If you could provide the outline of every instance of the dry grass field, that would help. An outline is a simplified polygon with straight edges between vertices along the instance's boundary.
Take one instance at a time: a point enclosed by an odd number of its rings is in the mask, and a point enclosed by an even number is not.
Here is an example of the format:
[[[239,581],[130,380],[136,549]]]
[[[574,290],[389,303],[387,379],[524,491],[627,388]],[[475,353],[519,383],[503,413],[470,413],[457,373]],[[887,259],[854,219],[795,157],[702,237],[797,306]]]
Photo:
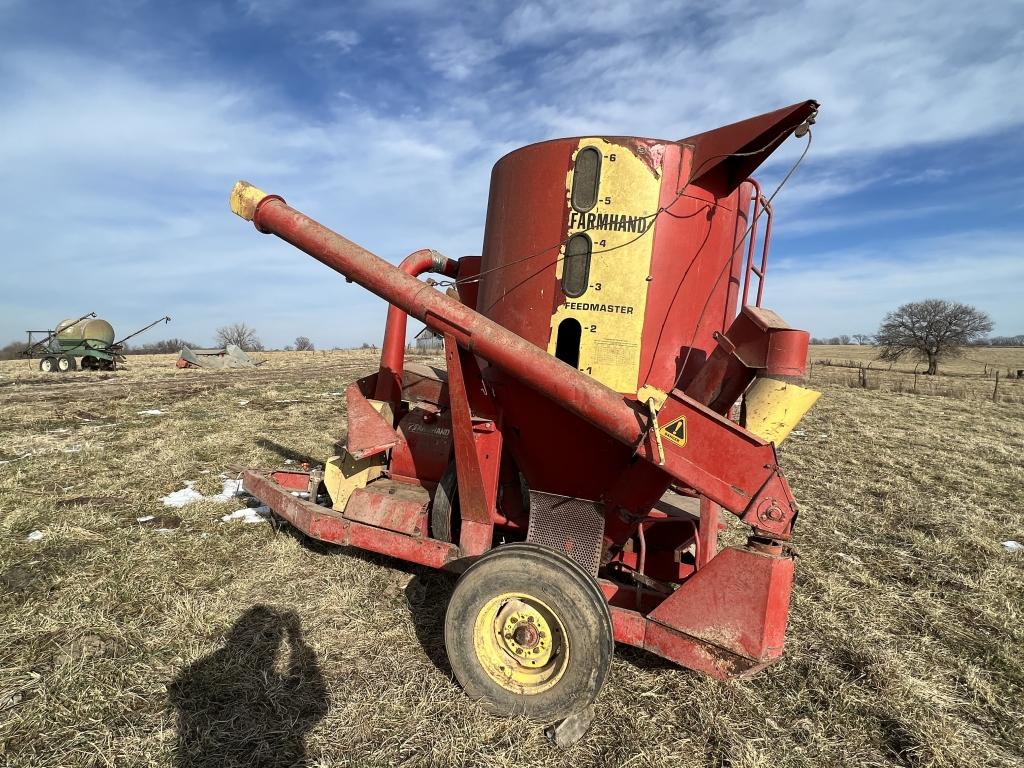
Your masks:
[[[967,348],[961,356],[941,361],[938,376],[929,377],[919,373],[928,366],[910,357],[893,363],[878,361],[875,347],[851,345],[812,345],[810,351],[812,384],[825,382],[865,388],[900,393],[943,396],[961,399],[992,399],[994,394],[999,402],[1024,403],[1024,378],[1016,378],[1017,370],[1024,370],[1024,347],[989,348],[985,347]],[[863,379],[858,367],[864,369]]]
[[[490,716],[464,696],[447,669],[440,630],[451,577],[379,557],[311,543],[266,522],[221,521],[245,505],[242,499],[215,499],[232,464],[268,466],[329,456],[343,428],[343,384],[373,369],[376,353],[275,353],[256,371],[178,371],[171,356],[131,360],[128,371],[43,376],[25,362],[0,363],[0,763],[13,766],[285,766],[304,760],[314,766],[1024,766],[1024,552],[1010,553],[1000,542],[1024,539],[1024,403],[858,388],[820,376],[824,396],[781,452],[802,509],[797,539],[800,551],[786,658],[750,680],[717,683],[629,648],[619,648],[591,733],[566,752],[549,746],[536,724]],[[160,502],[188,482],[205,498],[177,509]]]

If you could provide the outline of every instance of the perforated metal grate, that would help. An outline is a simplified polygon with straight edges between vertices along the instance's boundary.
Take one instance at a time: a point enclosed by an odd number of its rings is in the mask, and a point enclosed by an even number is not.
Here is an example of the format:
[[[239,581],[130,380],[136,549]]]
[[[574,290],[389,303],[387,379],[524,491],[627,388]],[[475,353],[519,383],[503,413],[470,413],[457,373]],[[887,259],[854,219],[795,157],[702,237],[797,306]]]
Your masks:
[[[599,568],[604,524],[603,508],[600,503],[577,498],[530,491],[530,515],[527,541],[545,546],[563,552],[596,576]]]

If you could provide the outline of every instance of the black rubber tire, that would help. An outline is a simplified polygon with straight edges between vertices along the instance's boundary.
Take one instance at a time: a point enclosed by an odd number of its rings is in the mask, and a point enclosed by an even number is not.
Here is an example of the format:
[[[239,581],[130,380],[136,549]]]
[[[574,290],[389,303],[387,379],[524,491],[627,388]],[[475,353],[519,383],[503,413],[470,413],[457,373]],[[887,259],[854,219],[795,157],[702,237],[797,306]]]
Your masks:
[[[45,356],[39,360],[39,370],[46,373],[51,373],[57,371],[57,361],[55,357],[51,356]]]
[[[453,460],[447,467],[440,480],[431,505],[430,522],[431,536],[441,541],[452,543],[457,543],[460,532],[460,522],[458,500],[458,488],[455,464]]]
[[[573,560],[553,550],[530,543],[514,543],[501,546],[485,554],[461,576],[450,599],[445,619],[445,644],[452,670],[467,694],[493,712],[504,715],[523,715],[543,723],[556,722],[591,705],[597,698],[609,671],[614,650],[614,637],[610,612],[603,594],[595,579]],[[532,694],[516,693],[496,682],[485,669],[478,655],[474,641],[476,620],[490,600],[506,593],[524,593],[534,597],[550,608],[564,627],[567,658],[561,677],[548,689]]]
[[[62,355],[57,358],[57,367],[60,372],[70,372],[75,371],[77,367],[74,357],[67,355]]]

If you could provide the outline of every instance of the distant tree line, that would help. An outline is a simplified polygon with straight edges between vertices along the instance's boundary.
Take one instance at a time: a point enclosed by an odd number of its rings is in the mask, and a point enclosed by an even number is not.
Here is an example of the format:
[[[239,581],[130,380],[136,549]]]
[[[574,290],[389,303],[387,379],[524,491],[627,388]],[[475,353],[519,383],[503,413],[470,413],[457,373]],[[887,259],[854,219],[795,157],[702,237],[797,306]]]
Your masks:
[[[192,342],[178,338],[169,339],[138,345],[131,345],[124,350],[124,353],[129,355],[144,354],[168,354],[172,353],[177,354],[183,347],[198,348],[202,346]]]
[[[1014,336],[998,336],[983,338],[972,342],[969,346],[1011,347],[1015,347],[1024,346],[1024,334],[1019,334]]]
[[[852,344],[863,345],[873,343],[873,336],[866,334],[855,334],[851,335],[843,334],[842,335],[830,337],[812,337],[809,342],[814,345],[847,345]]]
[[[875,345],[877,341],[875,335],[858,334],[844,335],[829,337],[811,337],[810,344],[815,345]],[[994,336],[977,339],[967,343],[966,346],[977,347],[1019,347],[1024,346],[1024,334],[1009,336]]]
[[[21,352],[26,348],[26,343],[22,341],[13,341],[2,347],[0,347],[0,360],[8,360],[19,359],[21,356]]]

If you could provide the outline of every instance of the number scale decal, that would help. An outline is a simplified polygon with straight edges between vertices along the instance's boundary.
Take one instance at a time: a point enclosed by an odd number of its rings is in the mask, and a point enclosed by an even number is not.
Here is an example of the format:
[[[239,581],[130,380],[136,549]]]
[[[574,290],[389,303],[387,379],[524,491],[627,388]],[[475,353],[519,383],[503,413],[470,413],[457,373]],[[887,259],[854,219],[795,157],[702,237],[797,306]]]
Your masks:
[[[552,331],[548,352],[555,354],[556,330],[565,318],[576,318],[582,327],[578,368],[618,392],[635,394],[638,384],[643,324],[646,305],[656,213],[659,201],[661,182],[645,161],[635,155],[631,149],[599,138],[582,138],[572,160],[584,150],[594,148],[601,153],[596,205],[584,212],[572,207],[573,169],[567,174],[566,187],[567,242],[576,234],[585,233],[592,242],[586,288],[557,307],[552,317]],[[565,251],[563,246],[555,277],[562,282]]]

